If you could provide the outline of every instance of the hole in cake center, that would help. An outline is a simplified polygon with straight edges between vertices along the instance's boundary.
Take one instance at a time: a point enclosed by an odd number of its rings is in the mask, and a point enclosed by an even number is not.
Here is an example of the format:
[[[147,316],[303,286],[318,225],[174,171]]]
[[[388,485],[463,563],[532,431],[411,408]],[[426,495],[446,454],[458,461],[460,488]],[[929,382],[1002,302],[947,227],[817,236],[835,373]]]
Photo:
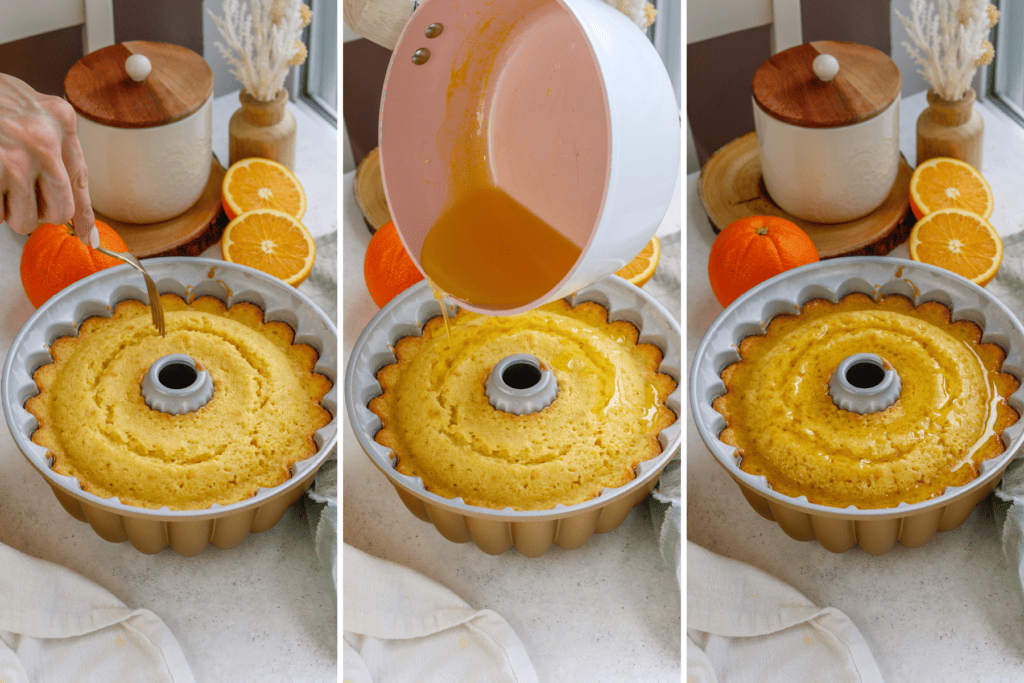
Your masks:
[[[860,389],[868,389],[879,386],[885,377],[885,372],[881,366],[868,361],[861,361],[850,366],[847,370],[845,377],[848,383],[853,386]]]
[[[185,363],[174,362],[168,364],[159,370],[157,377],[158,381],[164,386],[170,389],[184,389],[193,385],[198,378],[198,374],[195,368]]]
[[[517,362],[509,365],[502,373],[501,377],[505,384],[514,389],[528,389],[538,384],[541,379],[541,370],[536,366],[527,362]]]

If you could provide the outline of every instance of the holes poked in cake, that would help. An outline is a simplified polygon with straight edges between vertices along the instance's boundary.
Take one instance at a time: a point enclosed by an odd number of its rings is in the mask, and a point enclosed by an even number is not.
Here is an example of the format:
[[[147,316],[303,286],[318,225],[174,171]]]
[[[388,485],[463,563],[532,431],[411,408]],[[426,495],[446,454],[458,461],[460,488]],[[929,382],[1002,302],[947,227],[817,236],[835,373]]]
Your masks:
[[[193,296],[192,286],[165,287],[158,277],[168,325],[167,338],[153,333],[145,288],[118,286],[111,290],[109,278],[54,304],[51,315],[41,319],[26,339],[25,349],[36,349],[29,358],[41,361],[28,368],[28,390],[22,404],[30,422],[18,431],[30,439],[39,431],[38,441],[27,450],[51,483],[71,492],[83,491],[96,498],[87,501],[108,510],[108,505],[170,510],[205,509],[212,504],[225,506],[248,497],[248,490],[233,498],[207,495],[191,483],[218,476],[219,462],[229,447],[241,453],[247,443],[241,438],[222,437],[219,428],[244,434],[254,412],[238,405],[250,395],[244,354],[228,347],[237,339],[269,341],[302,368],[281,376],[303,378],[293,396],[310,394],[309,411],[319,418],[308,430],[330,421],[330,415],[322,416],[313,404],[319,398],[318,377],[306,382],[306,349],[299,353],[281,342],[282,336],[264,326],[262,309],[243,315],[243,309],[258,308],[252,303],[232,310],[224,302],[225,296]],[[213,376],[219,393],[205,409],[180,418],[147,408],[139,392],[141,379],[156,357],[182,351],[189,353]],[[280,292],[268,287],[266,299],[278,307],[292,305],[298,312],[305,330],[319,330],[323,314],[305,307],[290,291]],[[321,450],[307,445],[307,434],[293,426],[297,419],[278,419],[274,431],[294,444],[300,455]],[[324,325],[322,346],[336,364],[332,328]],[[173,281],[190,282],[192,266],[173,264]],[[240,273],[230,278],[224,277],[236,290],[249,286]],[[86,375],[84,386],[69,390],[70,374]],[[266,466],[277,478],[281,468],[267,459]],[[104,472],[120,469],[132,476],[104,476]],[[132,490],[119,488],[126,479],[134,479]],[[224,412],[241,419],[223,420],[216,417]],[[222,355],[210,352],[216,346],[226,349]],[[173,337],[170,329],[174,321],[180,322]],[[323,461],[325,451],[308,462]],[[238,404],[220,399],[230,394]],[[77,359],[88,352],[89,364]],[[25,406],[34,395],[42,397]],[[197,317],[206,322],[190,324]],[[136,317],[146,324],[135,326]]]
[[[607,323],[609,313],[598,304],[583,302],[575,310],[563,299],[510,320],[462,312],[452,323],[452,332],[461,347],[456,365],[441,387],[433,384],[433,370],[439,363],[436,345],[446,346],[445,332],[438,316],[433,319],[421,336],[404,338],[396,345],[398,362],[375,373],[383,393],[370,401],[369,409],[382,421],[374,441],[397,453],[395,471],[423,482],[430,493],[471,506],[496,509],[539,510],[586,501],[603,489],[619,487],[636,476],[626,476],[622,468],[589,464],[594,457],[631,466],[638,444],[657,452],[645,430],[657,431],[663,424],[650,425],[637,418],[645,398],[644,385],[657,381],[657,397],[662,400],[675,389],[675,384],[649,379],[662,355],[637,344],[637,329],[625,321]],[[557,376],[559,395],[548,407],[518,416],[495,407],[484,392],[486,382],[499,362],[523,351],[535,357],[535,368],[547,369]],[[504,377],[510,391],[533,384],[536,370],[515,367]],[[615,376],[626,373],[617,386],[621,403],[608,415],[602,409],[616,389]],[[432,426],[411,433],[404,426],[426,423]],[[448,412],[457,408],[457,415],[449,420]]]
[[[951,321],[952,311],[936,302],[918,304],[899,294],[876,299],[859,292],[834,303],[819,301],[806,302],[799,317],[773,319],[766,335],[745,340],[741,347],[742,361],[725,369],[720,377],[728,392],[714,400],[712,408],[721,416],[719,439],[742,457],[733,461],[745,473],[770,477],[771,489],[794,498],[805,496],[812,503],[836,507],[883,508],[923,501],[968,478],[970,468],[997,455],[1002,450],[995,435],[1019,417],[1005,401],[1020,384],[1000,370],[1003,352],[980,341],[982,331],[972,321]],[[835,383],[847,385],[849,404],[836,399],[835,391],[821,389]],[[889,374],[902,381],[901,391],[882,396]],[[761,419],[767,414],[793,414],[792,421]],[[787,466],[795,461],[807,476],[800,480]],[[879,354],[869,363],[858,357],[869,348]]]

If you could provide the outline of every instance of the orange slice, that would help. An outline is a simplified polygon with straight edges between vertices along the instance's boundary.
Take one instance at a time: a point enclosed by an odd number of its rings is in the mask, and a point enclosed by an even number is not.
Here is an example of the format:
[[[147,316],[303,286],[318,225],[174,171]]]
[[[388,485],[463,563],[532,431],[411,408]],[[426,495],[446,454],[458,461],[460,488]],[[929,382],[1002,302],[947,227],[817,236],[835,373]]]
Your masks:
[[[931,212],[916,223],[909,238],[910,255],[914,260],[942,267],[983,286],[992,280],[998,271],[1003,254],[1003,246],[999,235],[990,223],[976,214],[962,209],[948,208]]]
[[[258,209],[241,214],[229,223],[223,233],[221,247],[223,260],[252,267],[277,277],[287,283],[297,287],[308,277],[315,259],[316,250],[313,238],[303,224],[287,213],[270,209]]]
[[[280,163],[267,159],[253,157],[241,160],[229,166],[222,183],[222,202],[229,221],[245,212],[256,209],[273,209],[281,211],[301,220],[306,209],[306,199],[303,187],[293,173]]]
[[[939,157],[928,160],[918,165],[912,175],[910,183],[911,208],[918,219],[933,211],[946,208],[956,208],[972,211],[986,220],[992,215],[994,204],[991,188],[983,176],[970,164],[957,159]]]
[[[636,257],[619,270],[615,274],[629,281],[640,288],[649,281],[655,272],[660,256],[660,242],[655,235]]]

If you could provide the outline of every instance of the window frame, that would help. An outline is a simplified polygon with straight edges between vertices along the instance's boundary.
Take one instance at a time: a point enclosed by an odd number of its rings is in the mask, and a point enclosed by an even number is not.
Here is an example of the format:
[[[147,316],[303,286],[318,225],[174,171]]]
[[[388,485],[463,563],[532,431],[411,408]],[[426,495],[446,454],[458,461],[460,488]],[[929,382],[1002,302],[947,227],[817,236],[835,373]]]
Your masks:
[[[682,19],[680,15],[682,4],[673,0],[649,0],[658,13],[655,22],[646,31],[649,38],[661,57],[672,84],[678,106],[681,108],[681,92],[682,88],[681,71],[682,67],[681,56],[681,46],[682,40],[681,33]]]
[[[998,74],[1000,67],[999,59],[1001,54],[999,47],[1004,38],[1004,33],[1007,29],[1004,22],[1000,21],[996,26],[991,36],[995,56],[992,63],[985,66],[980,80],[984,85],[984,99],[998,108],[1019,125],[1024,127],[1024,108],[1001,95],[997,89],[999,83]],[[1004,12],[1004,0],[992,0],[1000,12]],[[1024,41],[1024,35],[1019,37]]]
[[[335,61],[335,89],[336,98],[338,93],[337,78],[338,57],[337,22],[335,22],[335,38],[333,49],[329,50],[323,49],[315,50],[313,45],[314,27],[322,18],[321,8],[324,2],[329,2],[333,0],[308,0],[313,16],[311,23],[303,31],[303,39],[308,51],[307,59],[303,62],[293,83],[292,92],[293,99],[304,104],[311,110],[337,127],[338,123],[337,103],[333,109],[311,85],[315,82],[316,70],[320,65],[317,58],[329,52]],[[335,13],[337,6],[335,2]]]

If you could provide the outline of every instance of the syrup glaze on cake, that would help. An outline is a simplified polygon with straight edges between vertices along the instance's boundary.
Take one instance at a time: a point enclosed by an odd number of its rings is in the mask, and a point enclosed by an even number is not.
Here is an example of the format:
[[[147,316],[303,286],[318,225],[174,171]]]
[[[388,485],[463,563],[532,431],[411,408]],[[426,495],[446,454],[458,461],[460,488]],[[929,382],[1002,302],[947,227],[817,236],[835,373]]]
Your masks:
[[[934,301],[915,307],[908,298],[893,294],[876,301],[863,294],[849,294],[837,304],[819,299],[805,303],[798,315],[780,315],[771,320],[764,335],[748,336],[739,346],[740,361],[727,367],[721,375],[728,392],[714,401],[714,407],[727,421],[719,440],[738,448],[743,472],[765,476],[773,490],[793,497],[806,496],[809,502],[838,507],[881,508],[922,501],[941,494],[947,486],[963,485],[978,476],[977,464],[1004,451],[1000,433],[1020,417],[1006,400],[1020,386],[1017,378],[1000,370],[1006,353],[996,344],[980,342],[982,330],[970,321],[951,322],[950,309]],[[895,369],[903,384],[900,398],[886,410],[862,415],[837,408],[829,392],[829,379],[841,360],[862,351],[878,354]]]
[[[420,336],[403,337],[393,346],[397,362],[381,368],[376,375],[384,393],[370,401],[369,407],[383,422],[374,439],[397,454],[397,472],[421,478],[429,491],[473,505],[497,509],[540,510],[579,503],[599,495],[603,488],[621,486],[634,479],[636,465],[661,453],[658,433],[677,419],[664,402],[677,385],[670,376],[657,372],[663,352],[652,344],[638,344],[638,329],[624,321],[608,322],[606,309],[595,303],[581,303],[574,308],[563,299],[519,315],[492,318],[461,310],[451,323],[455,354],[452,358],[441,317],[427,321]],[[552,404],[532,414],[516,415],[493,408],[484,390],[491,369],[507,355],[530,353],[554,373],[560,389]]]
[[[148,306],[132,299],[115,305],[111,317],[91,317],[81,324],[77,336],[58,338],[49,349],[54,362],[38,368],[33,376],[40,393],[25,404],[40,424],[32,440],[48,449],[55,473],[77,477],[84,490],[104,498],[116,497],[126,505],[177,510],[204,509],[215,503],[225,505],[252,497],[259,488],[276,486],[289,479],[291,465],[318,452],[313,434],[332,419],[320,402],[332,386],[329,379],[313,371],[319,355],[307,344],[293,344],[294,330],[284,322],[264,322],[260,307],[242,302],[228,309],[217,297],[199,297],[190,305],[176,295],[162,294],[167,336],[161,337],[153,327]],[[208,404],[196,411],[176,416],[149,408],[141,392],[142,379],[155,361],[172,353],[186,353],[213,377],[214,393]]]

